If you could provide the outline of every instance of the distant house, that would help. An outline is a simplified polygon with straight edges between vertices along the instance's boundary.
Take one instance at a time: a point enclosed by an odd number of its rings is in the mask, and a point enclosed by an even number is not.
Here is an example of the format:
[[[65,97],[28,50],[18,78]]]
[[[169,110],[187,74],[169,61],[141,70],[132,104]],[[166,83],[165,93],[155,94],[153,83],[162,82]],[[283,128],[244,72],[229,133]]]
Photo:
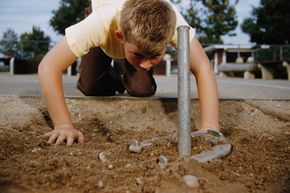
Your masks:
[[[211,60],[214,67],[215,73],[217,69],[217,66],[223,63],[243,63],[247,61],[250,57],[254,59],[254,50],[252,45],[230,45],[216,44],[204,48],[210,59]]]
[[[8,71],[9,69],[9,64],[10,58],[6,58],[8,57],[2,53],[0,53],[0,71]]]

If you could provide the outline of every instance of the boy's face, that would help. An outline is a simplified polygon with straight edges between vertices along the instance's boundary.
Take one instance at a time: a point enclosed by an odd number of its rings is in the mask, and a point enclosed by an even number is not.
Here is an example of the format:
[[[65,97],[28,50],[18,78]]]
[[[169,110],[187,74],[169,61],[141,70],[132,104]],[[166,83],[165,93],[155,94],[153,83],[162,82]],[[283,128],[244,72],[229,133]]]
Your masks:
[[[159,53],[157,53],[153,55],[146,55],[145,52],[140,49],[135,45],[128,42],[125,42],[124,45],[125,54],[128,61],[136,70],[149,70],[153,67],[161,62],[163,58],[165,53],[165,49]]]
[[[165,52],[165,48],[161,51],[152,55],[146,55],[146,54],[143,50],[139,49],[136,45],[127,41],[122,37],[122,39],[118,38],[120,40],[123,44],[126,57],[129,63],[137,70],[149,70],[154,66],[160,63],[162,60],[164,56]],[[118,37],[118,33],[117,36]]]

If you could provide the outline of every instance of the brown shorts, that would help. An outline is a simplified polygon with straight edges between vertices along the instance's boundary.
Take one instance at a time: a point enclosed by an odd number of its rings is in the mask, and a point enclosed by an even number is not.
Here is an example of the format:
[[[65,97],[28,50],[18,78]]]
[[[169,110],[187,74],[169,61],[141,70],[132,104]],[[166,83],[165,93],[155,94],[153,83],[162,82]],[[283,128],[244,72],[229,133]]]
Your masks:
[[[155,81],[153,77],[153,69],[146,71],[138,71],[124,59],[124,73],[123,75],[116,73],[112,65],[112,59],[105,54],[100,48],[92,48],[88,53],[81,58],[80,68],[80,76],[77,84],[77,88],[84,94],[88,96],[112,96],[116,94],[116,91],[122,94],[126,88],[128,95],[139,97],[145,97],[154,95],[156,91],[156,85]]]

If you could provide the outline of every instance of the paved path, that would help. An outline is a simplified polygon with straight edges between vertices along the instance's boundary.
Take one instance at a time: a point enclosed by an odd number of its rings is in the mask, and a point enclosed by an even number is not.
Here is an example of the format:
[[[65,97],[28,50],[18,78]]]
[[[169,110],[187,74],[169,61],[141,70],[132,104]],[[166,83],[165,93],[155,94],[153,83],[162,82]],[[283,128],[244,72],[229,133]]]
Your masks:
[[[258,79],[252,80],[248,80],[237,78],[221,78],[217,77],[219,92],[220,99],[277,99],[290,100],[290,81],[284,80],[262,80]],[[0,95],[8,95],[31,96],[39,96],[40,94],[38,82],[37,75],[17,75],[11,76],[7,73],[0,73]],[[177,98],[177,77],[178,76],[174,75],[169,77],[163,76],[155,76],[158,88],[155,97],[170,98]],[[76,86],[77,76],[71,76],[71,77],[64,75],[63,78],[63,84],[66,97],[84,97],[81,92],[76,89],[75,84]],[[192,98],[197,98],[197,91],[195,82],[193,76],[191,78]],[[118,95],[118,97],[127,97],[127,95]]]

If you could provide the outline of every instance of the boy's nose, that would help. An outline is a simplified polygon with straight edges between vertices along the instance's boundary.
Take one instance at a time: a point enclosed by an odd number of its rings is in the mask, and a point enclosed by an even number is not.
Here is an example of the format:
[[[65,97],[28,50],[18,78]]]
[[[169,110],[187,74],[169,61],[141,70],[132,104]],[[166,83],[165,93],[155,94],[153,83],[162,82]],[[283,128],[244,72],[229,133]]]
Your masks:
[[[150,60],[143,60],[140,65],[140,67],[147,70],[152,68],[153,66],[153,65]]]

